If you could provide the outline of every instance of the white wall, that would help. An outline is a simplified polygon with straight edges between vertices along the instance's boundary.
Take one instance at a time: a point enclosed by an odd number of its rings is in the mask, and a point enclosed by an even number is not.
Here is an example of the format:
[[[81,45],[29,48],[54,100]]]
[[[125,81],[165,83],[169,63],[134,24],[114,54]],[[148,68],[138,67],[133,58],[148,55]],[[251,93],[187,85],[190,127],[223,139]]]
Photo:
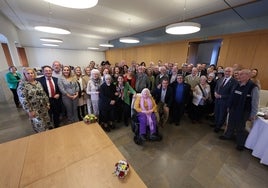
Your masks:
[[[34,67],[41,67],[44,65],[52,65],[53,60],[59,60],[62,64],[66,65],[79,66],[84,67],[88,65],[91,60],[94,60],[96,63],[100,64],[101,61],[105,60],[105,56],[104,52],[86,51],[65,50],[44,48],[35,48],[25,47],[26,54],[29,64],[29,66]],[[4,35],[7,39],[10,52],[14,65],[17,66],[18,70],[21,70],[18,53],[15,45],[15,41],[20,42],[18,36],[16,27],[1,14],[0,15],[0,21],[1,25],[0,30],[0,34]],[[2,47],[0,45],[0,101],[5,101],[11,99],[12,95],[4,80],[4,76],[8,70],[8,66],[5,57]]]
[[[17,52],[16,46],[15,45],[15,41],[19,42],[19,40],[16,27],[1,14],[0,15],[0,21],[1,25],[0,29],[0,33],[6,37],[8,42],[8,46],[11,54],[11,57],[15,66],[20,66],[19,59]],[[6,63],[6,59],[5,61],[1,61],[1,60],[6,57],[1,55],[4,52],[0,52],[0,71],[6,71],[8,67]],[[0,51],[3,51],[2,46]]]
[[[101,61],[105,60],[105,53],[103,52],[88,51],[66,50],[57,49],[39,48],[32,48],[26,47],[28,48],[25,48],[28,61],[30,67],[41,67],[45,65],[52,65],[52,62],[56,60],[60,61],[63,65],[81,66],[83,68],[89,65],[89,62],[92,60],[96,62],[96,64],[100,64],[102,62]]]

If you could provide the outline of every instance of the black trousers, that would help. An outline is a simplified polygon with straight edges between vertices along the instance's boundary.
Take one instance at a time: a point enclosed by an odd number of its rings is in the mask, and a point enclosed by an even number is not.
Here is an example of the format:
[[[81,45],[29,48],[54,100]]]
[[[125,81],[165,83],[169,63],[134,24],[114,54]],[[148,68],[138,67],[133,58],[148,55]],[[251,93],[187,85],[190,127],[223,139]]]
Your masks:
[[[20,104],[19,98],[17,93],[17,89],[14,89],[10,88],[11,91],[13,95],[13,99],[16,106],[18,107]]]
[[[53,120],[54,126],[55,128],[59,127],[60,123],[60,115],[62,107],[61,106],[62,104],[61,99],[49,98],[50,106],[50,108],[48,112],[50,116],[51,120],[52,122]]]
[[[183,116],[185,109],[185,105],[184,103],[180,103],[174,102],[173,107],[171,113],[172,121],[176,123],[179,123],[181,119],[182,115]]]

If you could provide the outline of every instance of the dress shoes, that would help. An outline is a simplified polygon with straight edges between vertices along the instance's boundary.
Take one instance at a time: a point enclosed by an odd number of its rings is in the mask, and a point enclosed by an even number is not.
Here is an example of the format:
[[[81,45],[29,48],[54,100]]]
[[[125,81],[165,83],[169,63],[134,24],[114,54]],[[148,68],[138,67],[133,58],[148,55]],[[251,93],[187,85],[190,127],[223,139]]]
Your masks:
[[[153,141],[160,141],[161,140],[161,136],[155,133],[150,135],[150,140]]]
[[[108,125],[106,124],[102,124],[101,126],[105,132],[110,132],[111,131]]]
[[[180,126],[180,122],[176,122],[175,125],[176,126]]]
[[[142,141],[146,141],[147,139],[145,134],[141,134],[140,137],[140,138]]]
[[[191,124],[196,124],[198,122],[195,120],[190,121],[193,123]]]
[[[237,145],[236,148],[238,151],[243,151],[244,150],[244,146]]]
[[[20,104],[16,105],[16,108],[22,108],[22,106],[23,105]]]
[[[218,139],[225,140],[229,140],[231,139],[223,135],[222,135],[218,137],[220,138]]]
[[[220,131],[220,128],[214,128],[214,132],[217,133]]]
[[[208,126],[212,127],[216,127],[216,125],[215,124],[211,124]]]

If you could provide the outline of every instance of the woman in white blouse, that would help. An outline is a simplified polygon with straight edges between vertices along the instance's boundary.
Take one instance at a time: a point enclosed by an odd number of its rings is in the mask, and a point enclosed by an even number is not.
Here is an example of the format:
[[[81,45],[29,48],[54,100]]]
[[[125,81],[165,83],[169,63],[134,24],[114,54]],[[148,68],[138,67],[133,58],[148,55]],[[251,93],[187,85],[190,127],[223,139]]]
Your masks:
[[[203,75],[203,76],[200,77],[200,83],[196,85],[193,91],[193,95],[192,106],[190,111],[189,116],[193,123],[199,122],[200,123],[202,118],[205,114],[207,109],[207,105],[211,100],[211,93],[210,86],[207,82],[207,77]]]
[[[87,106],[88,104],[88,113],[90,114],[94,114],[95,116],[99,116],[99,108],[98,104],[99,98],[99,91],[100,87],[103,82],[101,78],[101,75],[99,70],[97,69],[93,69],[91,72],[91,77],[87,85],[87,87],[86,91],[88,95]]]

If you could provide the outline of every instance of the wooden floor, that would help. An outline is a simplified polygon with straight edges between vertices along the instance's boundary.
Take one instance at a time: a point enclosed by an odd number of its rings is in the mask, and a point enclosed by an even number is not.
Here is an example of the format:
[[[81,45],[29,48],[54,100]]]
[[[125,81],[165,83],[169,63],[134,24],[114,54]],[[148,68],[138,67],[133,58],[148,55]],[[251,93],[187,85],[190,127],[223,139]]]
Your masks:
[[[108,134],[118,148],[137,172],[148,187],[155,188],[176,188],[180,187],[221,188],[235,188],[239,187],[244,188],[264,188],[268,187],[268,167],[259,163],[259,159],[253,157],[250,150],[245,150],[240,152],[235,149],[235,143],[231,141],[223,141],[218,139],[219,134],[214,133],[208,123],[196,124],[191,124],[187,117],[184,117],[180,126],[169,125],[160,129],[163,139],[161,142],[147,142],[142,146],[136,145],[133,141],[133,134],[130,128],[118,124],[117,128]],[[0,143],[2,143],[15,139],[34,134],[29,121],[25,113],[22,109],[17,109],[11,101],[7,103],[0,103]]]

